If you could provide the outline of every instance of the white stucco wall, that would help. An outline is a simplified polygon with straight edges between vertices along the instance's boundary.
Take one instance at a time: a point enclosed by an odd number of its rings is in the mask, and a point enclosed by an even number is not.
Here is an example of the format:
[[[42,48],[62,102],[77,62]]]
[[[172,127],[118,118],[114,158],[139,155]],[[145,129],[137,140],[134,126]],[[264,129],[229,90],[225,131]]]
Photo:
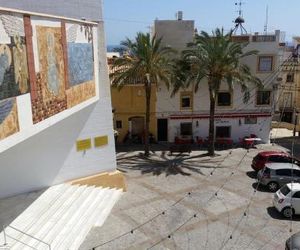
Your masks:
[[[9,8],[13,8],[23,10],[49,14],[70,17],[79,19],[84,18],[88,20],[98,21],[102,19],[102,0],[63,0],[65,1],[57,0],[8,0],[10,1],[4,0],[0,0],[0,6]]]
[[[101,21],[98,27],[94,27],[94,51],[96,92],[96,96],[86,101],[71,108],[61,112],[45,120],[34,125],[32,121],[30,94],[23,95],[17,97],[17,101],[19,116],[20,132],[19,132],[0,141],[0,198],[49,186],[79,177],[83,177],[106,171],[112,171],[116,169],[115,147],[114,142],[112,118],[112,111],[110,93],[110,88],[107,69],[105,40],[104,33],[104,26]],[[91,138],[92,142],[92,148],[85,151],[77,152],[76,147],[76,140]],[[108,135],[108,144],[98,148],[93,147],[93,137]],[[52,26],[58,25],[57,21],[50,20],[48,23],[42,18],[37,17],[33,19],[33,31],[36,24],[40,24]]]
[[[154,23],[154,33],[156,33],[157,37],[162,38],[162,45],[165,46],[172,46],[170,47],[177,49],[175,50],[180,50],[185,47],[187,43],[192,42],[194,33],[194,21],[192,20],[155,20]]]
[[[257,120],[257,124],[244,124],[244,118],[217,118],[215,121],[215,127],[220,126],[231,126],[231,138],[235,144],[236,143],[240,142],[240,139],[251,134],[254,134],[261,138],[263,143],[269,143],[269,137],[271,121],[271,117],[258,117]],[[176,119],[168,118],[168,135],[169,141],[174,142],[176,136],[180,136],[180,123],[192,123],[193,135],[193,139],[195,140],[197,136],[203,139],[207,139],[208,135],[209,125],[209,119],[201,119],[197,118],[191,119]],[[198,126],[196,125],[198,121]]]
[[[210,104],[209,93],[207,84],[204,80],[199,86],[198,90],[195,94],[192,87],[180,91],[172,98],[170,98],[170,91],[162,84],[158,86],[156,112],[157,110],[157,118],[168,118],[168,135],[169,141],[173,142],[175,137],[180,134],[180,123],[187,122],[193,122],[193,137],[199,136],[205,139],[208,135],[208,118],[198,118],[209,115],[209,106]],[[256,97],[257,89],[254,84],[249,84],[250,96],[250,100],[244,104],[241,87],[237,84],[234,88],[232,95],[232,105],[229,107],[220,107],[216,106],[216,113],[218,117],[215,122],[215,126],[231,126],[231,138],[237,143],[243,136],[248,136],[253,133],[260,137],[263,142],[269,142],[269,137],[271,121],[270,114],[276,101],[276,96],[271,96],[271,105],[261,106],[256,104]],[[276,75],[274,75],[282,60],[282,49],[279,45],[279,38],[274,42],[250,42],[244,51],[257,50],[258,54],[247,57],[242,60],[242,63],[247,64],[250,68],[253,74],[260,78],[264,83],[266,90],[273,90],[273,85],[276,84]],[[263,73],[257,71],[258,59],[259,55],[271,55],[274,57],[273,72]],[[193,107],[189,110],[182,110],[180,107],[180,93],[189,91],[193,93]],[[256,115],[267,114],[263,117],[257,117],[257,124],[249,125],[244,123],[244,117],[236,118],[228,118],[229,115],[237,115],[235,114]],[[227,91],[228,87],[226,83],[221,84],[220,91]],[[198,121],[198,127],[196,127],[196,121]],[[279,36],[279,32],[276,33]],[[194,117],[188,118],[185,117]]]

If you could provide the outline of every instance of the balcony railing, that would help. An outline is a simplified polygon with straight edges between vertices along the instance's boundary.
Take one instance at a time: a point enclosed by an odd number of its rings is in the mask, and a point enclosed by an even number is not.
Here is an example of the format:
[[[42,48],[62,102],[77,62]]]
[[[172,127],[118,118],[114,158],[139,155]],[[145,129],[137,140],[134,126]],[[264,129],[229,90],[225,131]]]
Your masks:
[[[255,35],[252,37],[252,41],[255,42],[275,42],[276,40],[276,36],[274,35]]]

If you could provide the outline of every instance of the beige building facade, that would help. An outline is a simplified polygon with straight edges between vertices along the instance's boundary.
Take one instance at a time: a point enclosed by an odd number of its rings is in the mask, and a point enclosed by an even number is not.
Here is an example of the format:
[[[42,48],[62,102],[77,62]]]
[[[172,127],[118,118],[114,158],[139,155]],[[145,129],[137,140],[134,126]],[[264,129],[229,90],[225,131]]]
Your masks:
[[[300,78],[299,55],[298,50],[300,42],[300,38],[296,36],[293,40],[293,44],[289,45],[285,45],[281,69],[278,79],[278,93],[276,111],[274,118],[275,121],[279,121],[283,124],[286,123],[295,124],[299,124],[299,119],[298,114],[300,111]]]

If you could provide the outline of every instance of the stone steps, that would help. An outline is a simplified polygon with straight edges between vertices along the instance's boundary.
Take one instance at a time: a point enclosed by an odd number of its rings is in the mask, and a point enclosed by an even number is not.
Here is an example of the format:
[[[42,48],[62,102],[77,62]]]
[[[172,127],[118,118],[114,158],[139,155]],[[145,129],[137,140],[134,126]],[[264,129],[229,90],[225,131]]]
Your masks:
[[[122,194],[122,190],[82,185],[61,184],[52,187],[47,190],[18,217],[9,225],[27,234],[22,233],[10,227],[6,227],[8,249],[17,250],[37,249],[42,250],[51,248],[57,250],[78,249],[93,226],[101,226],[109,214],[112,208]],[[4,244],[3,231],[0,234],[0,246]]]

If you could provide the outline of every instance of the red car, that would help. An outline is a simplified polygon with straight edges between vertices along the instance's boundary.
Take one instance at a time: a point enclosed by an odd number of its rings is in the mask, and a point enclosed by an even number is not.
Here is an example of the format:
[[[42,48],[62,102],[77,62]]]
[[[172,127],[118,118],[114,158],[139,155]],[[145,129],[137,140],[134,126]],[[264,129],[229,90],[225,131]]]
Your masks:
[[[258,171],[264,168],[265,164],[270,162],[285,163],[293,163],[291,162],[298,164],[299,162],[299,160],[294,157],[294,158],[288,153],[284,152],[272,151],[265,151],[259,153],[253,158],[251,167],[256,171]]]

